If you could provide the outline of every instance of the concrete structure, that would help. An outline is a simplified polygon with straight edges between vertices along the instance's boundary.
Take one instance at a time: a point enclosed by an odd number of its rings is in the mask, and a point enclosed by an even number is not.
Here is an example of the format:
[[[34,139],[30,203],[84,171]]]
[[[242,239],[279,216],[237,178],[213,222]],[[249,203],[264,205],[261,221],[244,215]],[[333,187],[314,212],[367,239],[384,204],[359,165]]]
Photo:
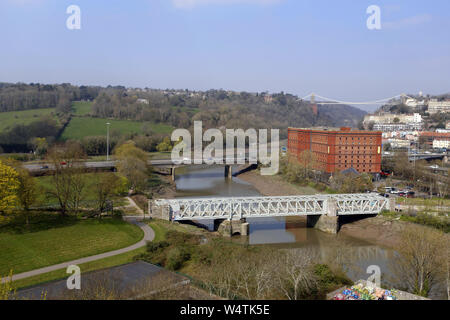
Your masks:
[[[317,228],[326,232],[335,233],[339,230],[339,216],[346,215],[377,215],[383,210],[390,210],[390,200],[375,194],[342,194],[340,195],[323,195],[301,196],[273,197],[213,198],[181,199],[149,201],[149,212],[150,216],[171,221],[185,221],[218,220],[217,228],[222,234],[231,235],[235,233],[246,234],[248,230],[247,218],[307,216],[309,226]]]
[[[294,156],[301,161],[301,156],[304,151],[310,151],[314,153],[316,159],[315,163],[316,169],[330,173],[353,168],[359,172],[374,173],[379,173],[381,169],[382,133],[373,131],[364,131],[352,130],[349,128],[342,128],[339,130],[317,129],[304,129],[288,128],[288,151],[290,155]]]

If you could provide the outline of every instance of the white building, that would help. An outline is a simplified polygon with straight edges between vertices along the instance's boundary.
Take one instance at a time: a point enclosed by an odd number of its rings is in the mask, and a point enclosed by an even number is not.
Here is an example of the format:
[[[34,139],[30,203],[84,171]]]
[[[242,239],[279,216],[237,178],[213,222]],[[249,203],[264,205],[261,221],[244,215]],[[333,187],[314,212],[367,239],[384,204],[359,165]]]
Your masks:
[[[428,103],[428,113],[432,114],[441,113],[446,113],[450,112],[450,100],[439,101],[436,99],[431,99]]]
[[[450,149],[450,140],[441,140],[435,139],[433,142],[433,148],[436,149],[442,149],[447,148],[445,149]]]
[[[418,100],[413,98],[409,98],[405,100],[404,104],[409,107],[413,109],[414,110],[416,110],[424,108],[426,105],[426,104],[425,100]]]
[[[364,118],[364,123],[368,123],[373,122],[376,124],[382,124],[403,123],[421,123],[422,121],[422,117],[419,113],[415,113],[411,115],[405,115],[399,114],[401,115],[387,113],[386,114],[374,115],[366,115]]]
[[[409,140],[397,139],[388,139],[388,143],[392,146],[390,147],[394,149],[402,148],[406,149],[410,147],[411,143]]]

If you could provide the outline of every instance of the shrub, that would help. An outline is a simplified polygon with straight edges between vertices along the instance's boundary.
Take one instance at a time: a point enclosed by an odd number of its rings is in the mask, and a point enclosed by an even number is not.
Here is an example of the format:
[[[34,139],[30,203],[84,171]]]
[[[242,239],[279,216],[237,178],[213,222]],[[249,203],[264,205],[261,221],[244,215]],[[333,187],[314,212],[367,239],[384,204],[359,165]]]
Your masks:
[[[185,262],[189,260],[190,256],[189,252],[184,248],[182,247],[175,247],[177,248],[172,248],[167,254],[167,256],[165,266],[166,267],[171,270],[178,270],[182,267]]]

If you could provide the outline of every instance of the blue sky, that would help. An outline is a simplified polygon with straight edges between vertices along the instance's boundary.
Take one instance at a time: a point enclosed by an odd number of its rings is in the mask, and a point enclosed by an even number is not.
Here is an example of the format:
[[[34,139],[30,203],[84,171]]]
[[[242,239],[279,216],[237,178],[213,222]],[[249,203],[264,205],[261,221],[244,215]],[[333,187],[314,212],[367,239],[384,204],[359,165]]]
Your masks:
[[[0,31],[2,42],[0,53],[0,81],[53,83],[70,82],[75,84],[118,85],[141,87],[195,89],[202,90],[211,88],[252,91],[289,92],[303,96],[311,92],[342,100],[361,101],[380,99],[402,93],[444,93],[450,91],[450,0],[419,1],[331,0],[110,0],[0,0]],[[67,30],[66,25],[66,8],[73,3],[81,8],[81,30]],[[366,8],[371,5],[378,5],[381,9],[382,30],[368,30]]]

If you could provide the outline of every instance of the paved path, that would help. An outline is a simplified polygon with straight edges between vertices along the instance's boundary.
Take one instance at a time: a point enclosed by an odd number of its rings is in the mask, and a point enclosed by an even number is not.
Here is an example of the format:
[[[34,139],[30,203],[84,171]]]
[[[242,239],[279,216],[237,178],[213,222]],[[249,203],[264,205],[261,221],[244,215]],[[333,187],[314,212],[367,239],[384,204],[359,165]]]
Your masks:
[[[139,213],[143,215],[144,215],[144,211],[139,207],[131,197],[127,197],[128,200],[131,206],[135,208],[137,211]]]
[[[54,265],[38,269],[33,270],[15,275],[13,275],[12,279],[13,281],[30,277],[42,274],[61,269],[66,269],[70,265],[78,265],[89,262],[99,260],[105,258],[115,256],[124,253],[129,252],[142,247],[146,245],[147,241],[153,241],[155,235],[153,230],[146,224],[137,220],[136,218],[129,218],[125,217],[124,219],[131,223],[135,224],[141,228],[144,232],[144,236],[142,240],[135,244],[131,246],[124,248],[96,255]],[[3,281],[7,281],[4,278]]]

